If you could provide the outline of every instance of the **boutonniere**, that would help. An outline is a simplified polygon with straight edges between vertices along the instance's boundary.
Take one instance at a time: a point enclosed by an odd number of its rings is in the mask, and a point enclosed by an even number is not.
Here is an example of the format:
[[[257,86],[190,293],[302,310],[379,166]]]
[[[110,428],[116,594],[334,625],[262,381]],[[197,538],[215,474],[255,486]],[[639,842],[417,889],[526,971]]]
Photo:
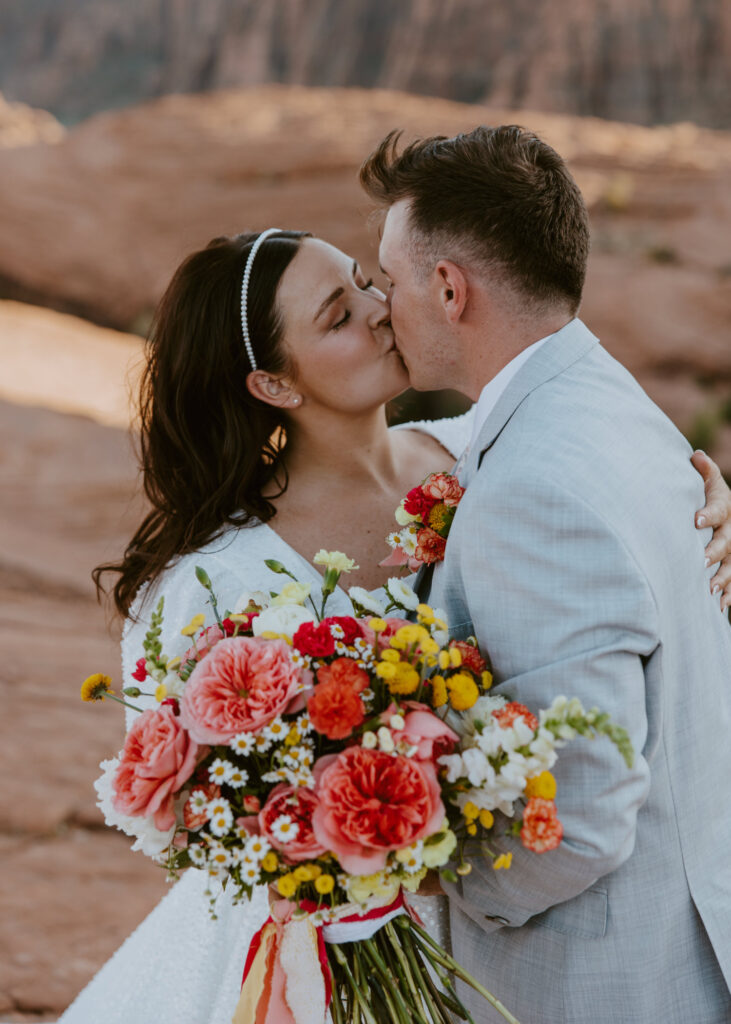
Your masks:
[[[383,566],[406,565],[414,572],[424,565],[443,561],[447,539],[457,507],[465,491],[452,473],[431,473],[421,484],[409,491],[396,510],[395,517],[401,529],[388,534],[387,542],[392,549],[391,555],[379,564]]]

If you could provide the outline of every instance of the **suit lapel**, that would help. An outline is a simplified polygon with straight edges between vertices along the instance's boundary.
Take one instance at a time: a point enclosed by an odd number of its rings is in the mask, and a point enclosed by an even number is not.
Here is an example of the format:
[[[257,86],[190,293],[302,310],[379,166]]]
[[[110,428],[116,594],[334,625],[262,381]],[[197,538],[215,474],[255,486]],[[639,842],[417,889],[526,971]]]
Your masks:
[[[523,401],[537,388],[564,371],[598,344],[598,340],[579,319],[574,319],[545,342],[526,362],[511,381],[488,416],[471,448],[459,475],[461,484],[466,487],[479,468],[484,454],[492,446]]]

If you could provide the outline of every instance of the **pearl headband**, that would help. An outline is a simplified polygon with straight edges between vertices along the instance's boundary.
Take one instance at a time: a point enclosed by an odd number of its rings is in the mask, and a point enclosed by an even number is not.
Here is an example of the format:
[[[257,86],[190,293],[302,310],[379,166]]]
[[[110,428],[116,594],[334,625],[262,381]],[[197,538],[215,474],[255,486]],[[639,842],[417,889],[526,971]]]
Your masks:
[[[251,367],[255,371],[257,367],[248,329],[248,286],[254,259],[260,247],[266,239],[272,235],[281,233],[281,229],[271,228],[260,233],[249,252],[242,280],[241,297],[241,323],[244,343]]]

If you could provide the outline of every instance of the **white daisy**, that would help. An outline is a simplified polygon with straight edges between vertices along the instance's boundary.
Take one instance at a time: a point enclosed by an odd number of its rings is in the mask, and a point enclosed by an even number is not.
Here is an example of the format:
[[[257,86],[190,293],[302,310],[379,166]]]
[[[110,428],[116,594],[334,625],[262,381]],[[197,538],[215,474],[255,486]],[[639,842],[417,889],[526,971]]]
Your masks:
[[[262,775],[262,781],[269,783],[274,783],[291,781],[290,777],[292,773],[285,767],[280,767]]]
[[[304,735],[312,731],[312,726],[310,720],[309,715],[305,713],[300,715],[295,722],[296,727],[300,734]]]
[[[299,831],[299,825],[289,815],[283,814],[274,820],[271,826],[272,835],[280,842],[284,844],[295,839]]]
[[[284,723],[281,717],[277,715],[262,731],[263,735],[273,741],[279,741],[285,738],[289,731],[289,725]]]
[[[255,736],[254,745],[254,749],[256,753],[265,753],[271,748],[271,739],[263,732],[262,732]]]
[[[221,798],[209,802],[207,808],[209,815],[208,827],[211,833],[216,836],[221,837],[227,833],[233,823],[233,816],[229,802]]]
[[[227,868],[231,863],[231,854],[222,844],[214,843],[209,847],[208,854],[208,862],[209,868]]]
[[[187,847],[187,851],[191,861],[196,866],[200,866],[206,863],[207,857],[205,848],[199,844],[192,844]]]
[[[203,790],[197,789],[192,792],[190,796],[190,804],[192,809],[195,813],[199,813],[206,808],[210,798]]]
[[[355,586],[348,589],[348,594],[353,604],[360,607],[373,615],[381,617],[385,614],[385,604],[364,588]]]
[[[264,837],[258,836],[251,836],[246,843],[244,848],[246,856],[255,861],[259,861],[268,853],[271,848],[270,844]]]
[[[410,611],[415,611],[419,604],[419,599],[411,587],[402,580],[396,577],[391,577],[387,582],[385,589],[394,602],[401,607]]]
[[[249,776],[245,770],[237,767],[232,764],[225,780],[227,784],[233,788],[239,788],[247,784]]]
[[[243,865],[240,870],[241,878],[244,883],[252,886],[260,883],[260,868],[256,865],[249,865],[245,867]]]
[[[337,640],[342,640],[345,634],[343,627],[338,623],[334,623],[330,625],[330,632],[333,637]]]
[[[229,742],[229,746],[238,753],[245,756],[251,753],[255,745],[255,736],[250,732],[241,732],[232,738]]]

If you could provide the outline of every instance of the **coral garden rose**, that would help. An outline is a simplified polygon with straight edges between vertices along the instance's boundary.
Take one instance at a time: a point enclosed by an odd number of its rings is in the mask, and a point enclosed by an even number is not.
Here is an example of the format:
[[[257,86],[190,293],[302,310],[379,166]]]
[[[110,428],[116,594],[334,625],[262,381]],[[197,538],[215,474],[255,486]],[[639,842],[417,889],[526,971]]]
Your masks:
[[[525,847],[534,852],[540,853],[555,849],[560,844],[563,834],[563,826],[558,818],[554,801],[533,797],[528,801],[523,814],[523,822],[520,834],[521,841]]]
[[[195,667],[187,683],[180,704],[180,721],[198,743],[225,744],[238,733],[258,730],[284,711],[299,691],[302,676],[299,668],[293,664],[288,646],[283,640],[265,640],[247,637],[234,637],[219,641],[211,653]]]
[[[516,702],[509,702],[499,709],[492,711],[492,716],[499,724],[503,728],[510,728],[518,717],[522,717],[525,723],[529,728],[534,730],[538,728],[539,723],[537,718],[523,704]]]
[[[446,540],[429,527],[424,527],[418,531],[415,558],[424,563],[427,564],[443,560],[446,546]]]
[[[266,838],[274,848],[281,852],[285,861],[293,863],[316,858],[327,852],[325,847],[318,841],[313,831],[312,818],[318,804],[318,798],[312,790],[283,783],[275,787],[258,815],[259,833]],[[274,833],[272,829],[273,823],[284,814],[288,816],[298,825],[295,837],[283,843]]]
[[[145,711],[136,718],[127,736],[113,781],[113,804],[117,811],[130,816],[143,816],[152,818],[156,828],[164,832],[175,824],[174,796],[194,772],[199,754],[199,746],[181,725],[180,720],[169,706],[153,710]]]
[[[320,801],[313,815],[313,827],[316,839],[336,856],[345,871],[352,874],[369,874],[384,869],[388,852],[402,847],[439,831],[446,815],[435,771],[430,763],[354,746],[339,753],[321,758],[315,764],[316,793]]]
[[[404,721],[403,730],[392,730],[393,739],[397,744],[402,740],[418,749],[413,756],[418,760],[431,762],[436,764],[438,757],[451,754],[459,738],[458,734],[448,726],[425,705],[415,702],[406,702],[402,707],[400,712]],[[396,714],[399,710],[394,703],[380,718],[387,723],[392,715]]]

